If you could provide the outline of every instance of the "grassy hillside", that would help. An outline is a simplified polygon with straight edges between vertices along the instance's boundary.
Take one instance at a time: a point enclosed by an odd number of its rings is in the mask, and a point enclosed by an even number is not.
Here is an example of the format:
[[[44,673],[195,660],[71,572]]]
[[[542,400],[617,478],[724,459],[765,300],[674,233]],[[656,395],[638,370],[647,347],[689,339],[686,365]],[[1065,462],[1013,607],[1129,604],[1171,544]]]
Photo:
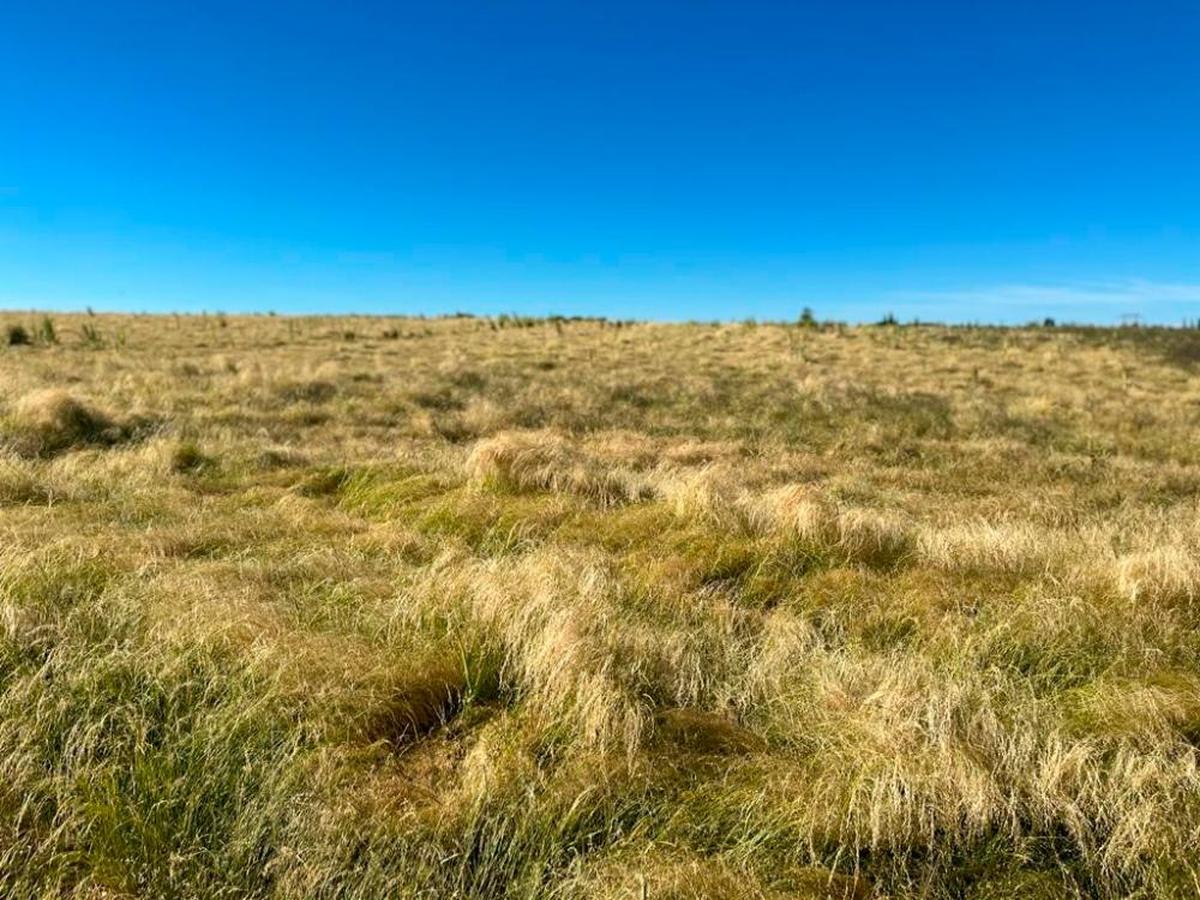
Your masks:
[[[55,316],[2,314],[0,446],[0,897],[455,897],[648,898],[1193,896],[1200,891],[1200,371],[1200,333],[1138,330],[652,325],[567,321]]]

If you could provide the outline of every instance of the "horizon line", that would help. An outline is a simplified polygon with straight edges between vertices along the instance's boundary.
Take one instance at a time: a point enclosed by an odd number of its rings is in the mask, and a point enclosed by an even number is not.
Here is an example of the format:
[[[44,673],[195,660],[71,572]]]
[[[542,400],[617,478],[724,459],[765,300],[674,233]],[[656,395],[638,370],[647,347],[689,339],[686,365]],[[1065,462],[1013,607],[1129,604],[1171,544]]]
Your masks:
[[[89,306],[77,308],[25,307],[0,306],[0,316],[23,315],[49,317],[56,315],[90,318],[113,317],[153,318],[277,319],[368,319],[434,321],[464,319],[488,321],[501,326],[522,327],[550,324],[590,323],[609,324],[624,327],[639,325],[719,327],[725,326],[811,328],[874,328],[878,327],[1023,330],[1034,329],[1088,330],[1183,330],[1200,329],[1200,310],[1196,318],[1183,317],[1176,323],[1144,320],[1139,313],[1126,313],[1127,321],[1105,323],[1071,320],[1049,316],[1018,322],[979,319],[954,321],[916,317],[902,318],[889,313],[873,321],[836,318],[805,317],[806,307],[796,317],[784,318],[746,316],[742,317],[685,319],[553,313],[529,314],[513,312],[487,313],[464,310],[428,312],[282,312],[270,309],[226,311],[220,309],[180,310],[95,309]]]

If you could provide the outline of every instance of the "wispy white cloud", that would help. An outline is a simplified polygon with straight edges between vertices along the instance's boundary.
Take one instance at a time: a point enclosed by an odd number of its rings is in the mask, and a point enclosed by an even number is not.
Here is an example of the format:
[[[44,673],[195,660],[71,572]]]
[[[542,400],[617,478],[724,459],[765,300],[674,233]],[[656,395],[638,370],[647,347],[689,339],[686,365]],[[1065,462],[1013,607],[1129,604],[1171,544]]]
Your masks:
[[[891,291],[882,296],[882,302],[902,318],[918,317],[951,321],[1009,322],[1049,316],[1066,321],[1113,323],[1126,316],[1135,315],[1148,322],[1177,323],[1185,318],[1194,319],[1200,316],[1200,284],[1131,279],[1120,281],[1055,284],[1028,284],[1014,283],[935,291]]]

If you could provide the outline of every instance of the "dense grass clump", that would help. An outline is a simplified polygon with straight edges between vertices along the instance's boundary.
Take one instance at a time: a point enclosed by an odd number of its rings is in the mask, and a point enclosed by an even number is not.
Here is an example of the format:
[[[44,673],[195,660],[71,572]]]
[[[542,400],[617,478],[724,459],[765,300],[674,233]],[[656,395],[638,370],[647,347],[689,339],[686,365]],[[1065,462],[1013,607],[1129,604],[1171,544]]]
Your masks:
[[[23,455],[51,455],[64,450],[91,445],[111,445],[121,440],[125,433],[110,416],[61,389],[47,389],[30,393],[19,399],[10,417],[10,431],[12,444]]]
[[[1200,484],[1194,433],[1200,378],[1177,334],[1146,329],[849,327],[826,323],[665,326],[562,318],[59,317],[0,358],[0,728],[0,897],[554,898],[1195,897],[1200,875]]]
[[[572,493],[590,497],[607,504],[643,498],[652,495],[651,487],[633,474],[604,464],[562,436],[550,433],[523,433],[505,432],[476,443],[468,459],[468,467],[473,477],[482,482],[505,489],[518,491],[534,490]]]

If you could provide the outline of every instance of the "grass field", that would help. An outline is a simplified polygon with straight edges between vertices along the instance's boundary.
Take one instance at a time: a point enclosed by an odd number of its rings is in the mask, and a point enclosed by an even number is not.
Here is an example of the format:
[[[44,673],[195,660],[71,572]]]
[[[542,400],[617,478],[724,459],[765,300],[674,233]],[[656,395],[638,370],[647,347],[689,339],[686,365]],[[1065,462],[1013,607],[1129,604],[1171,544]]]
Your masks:
[[[651,898],[1196,896],[1200,891],[1200,331],[664,324],[547,320],[80,316],[0,314],[0,460],[0,897]]]

